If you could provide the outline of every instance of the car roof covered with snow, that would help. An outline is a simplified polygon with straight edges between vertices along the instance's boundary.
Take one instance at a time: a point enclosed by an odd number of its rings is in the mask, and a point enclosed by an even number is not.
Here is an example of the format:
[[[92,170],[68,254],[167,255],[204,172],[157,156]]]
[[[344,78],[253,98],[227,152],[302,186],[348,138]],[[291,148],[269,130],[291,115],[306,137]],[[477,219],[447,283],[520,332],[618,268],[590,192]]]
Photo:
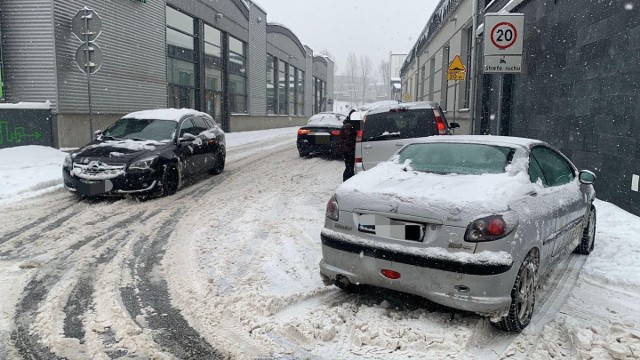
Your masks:
[[[143,119],[166,120],[179,121],[187,116],[208,116],[207,114],[196,110],[183,108],[182,109],[170,108],[165,109],[160,109],[146,110],[134,112],[128,114],[122,117],[124,118]]]
[[[530,148],[536,145],[540,145],[551,146],[548,144],[540,140],[516,137],[504,136],[480,135],[453,135],[449,136],[434,136],[425,138],[421,138],[411,142],[414,143],[432,143],[436,142],[459,143],[471,143],[492,145],[499,146],[506,146],[514,148],[519,147]]]

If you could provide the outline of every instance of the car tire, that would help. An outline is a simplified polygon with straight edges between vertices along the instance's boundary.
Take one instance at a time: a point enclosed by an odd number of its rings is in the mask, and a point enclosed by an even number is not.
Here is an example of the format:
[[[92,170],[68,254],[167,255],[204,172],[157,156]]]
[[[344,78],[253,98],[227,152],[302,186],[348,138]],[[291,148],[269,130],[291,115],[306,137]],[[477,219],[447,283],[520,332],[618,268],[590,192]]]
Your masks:
[[[214,175],[218,175],[222,173],[224,171],[225,163],[225,155],[220,152],[216,155],[215,159],[215,163],[213,167],[210,171],[210,174]]]
[[[301,157],[305,157],[309,156],[309,153],[305,152],[299,151],[299,156]]]
[[[172,163],[166,166],[166,167],[159,185],[161,190],[160,196],[169,196],[174,194],[177,192],[180,182],[180,174],[176,165]]]
[[[588,219],[583,231],[582,237],[580,243],[573,252],[584,255],[589,255],[593,251],[595,242],[596,226],[596,211],[595,206],[591,205]]]
[[[492,322],[494,326],[501,330],[519,333],[530,323],[535,306],[535,295],[537,283],[537,264],[534,258],[530,252],[523,262],[516,277],[514,285],[511,292],[511,302],[507,316],[502,316],[498,322]]]

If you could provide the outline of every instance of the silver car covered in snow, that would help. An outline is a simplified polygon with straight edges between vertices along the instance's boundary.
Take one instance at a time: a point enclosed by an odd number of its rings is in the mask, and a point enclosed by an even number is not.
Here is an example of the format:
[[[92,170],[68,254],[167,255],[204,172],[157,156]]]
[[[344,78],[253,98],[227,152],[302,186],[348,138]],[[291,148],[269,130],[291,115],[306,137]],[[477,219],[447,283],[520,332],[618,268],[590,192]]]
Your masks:
[[[571,252],[590,254],[594,245],[596,220],[594,181],[596,176],[588,171],[579,171],[562,153],[542,141],[509,137],[483,136],[430,137],[405,146],[388,161],[354,177],[340,186],[327,204],[325,226],[321,234],[323,258],[319,266],[323,281],[343,288],[366,284],[418,295],[445,306],[474,312],[489,317],[495,325],[504,330],[519,332],[529,324],[534,307],[537,280]]]

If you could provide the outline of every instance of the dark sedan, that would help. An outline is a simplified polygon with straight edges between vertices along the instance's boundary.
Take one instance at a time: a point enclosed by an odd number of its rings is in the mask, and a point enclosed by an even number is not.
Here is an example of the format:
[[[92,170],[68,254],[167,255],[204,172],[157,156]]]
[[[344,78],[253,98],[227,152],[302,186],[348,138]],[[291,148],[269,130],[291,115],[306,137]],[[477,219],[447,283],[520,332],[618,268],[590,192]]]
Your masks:
[[[188,109],[159,109],[132,113],[121,118],[102,132],[98,131],[96,140],[67,156],[63,166],[64,185],[67,190],[81,196],[122,196],[128,194],[138,197],[152,197],[174,194],[180,187],[184,179],[207,171],[213,174],[220,174],[224,169],[226,153],[225,146],[225,134],[208,114]]]
[[[300,156],[302,157],[314,154],[325,154],[333,156],[337,156],[336,147],[338,137],[340,134],[340,130],[346,117],[344,114],[332,113],[318,113],[310,118],[307,124],[299,129],[297,135],[297,146]]]

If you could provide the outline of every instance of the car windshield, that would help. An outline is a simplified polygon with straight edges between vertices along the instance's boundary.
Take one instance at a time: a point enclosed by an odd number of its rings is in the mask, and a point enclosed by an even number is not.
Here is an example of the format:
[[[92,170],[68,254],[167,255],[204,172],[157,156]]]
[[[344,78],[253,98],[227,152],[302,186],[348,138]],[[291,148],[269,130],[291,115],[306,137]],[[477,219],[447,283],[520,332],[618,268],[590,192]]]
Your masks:
[[[102,133],[102,138],[127,139],[142,140],[165,141],[171,140],[173,138],[177,122],[169,120],[146,119],[122,118],[117,121]]]
[[[411,170],[431,173],[446,174],[476,174],[499,173],[505,172],[505,168],[510,162],[515,150],[508,147],[504,147],[479,144],[447,143],[439,143],[437,144],[412,144],[403,149],[396,157],[400,164],[407,164]]]

